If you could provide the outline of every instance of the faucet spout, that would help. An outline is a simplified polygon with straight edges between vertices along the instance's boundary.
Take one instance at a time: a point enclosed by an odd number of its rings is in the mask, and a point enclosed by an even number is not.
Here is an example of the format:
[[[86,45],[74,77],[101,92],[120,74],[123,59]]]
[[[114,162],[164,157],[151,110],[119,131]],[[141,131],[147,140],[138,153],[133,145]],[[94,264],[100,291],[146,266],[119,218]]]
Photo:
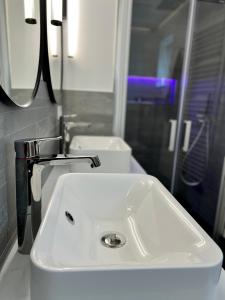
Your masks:
[[[87,161],[90,165],[91,168],[96,168],[100,166],[101,164],[99,157],[97,155],[83,156],[62,155],[61,155],[59,156],[52,156],[48,157],[48,156],[36,158],[34,159],[35,163],[40,164],[60,165],[65,165],[70,164],[76,162],[83,161]]]
[[[93,158],[92,156],[92,163],[91,167],[94,168],[101,166],[101,164],[100,160],[98,156],[94,156]]]

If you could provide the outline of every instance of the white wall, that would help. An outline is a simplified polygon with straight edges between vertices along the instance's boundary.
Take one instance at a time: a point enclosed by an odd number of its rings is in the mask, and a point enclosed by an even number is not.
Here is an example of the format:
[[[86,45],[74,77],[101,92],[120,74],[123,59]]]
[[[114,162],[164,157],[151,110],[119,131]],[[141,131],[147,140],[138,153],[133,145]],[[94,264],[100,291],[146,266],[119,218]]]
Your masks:
[[[72,59],[67,57],[67,41],[64,37],[65,54],[64,61],[64,89],[69,90],[112,92],[114,85],[114,69],[117,21],[117,4],[118,0],[80,0],[79,30],[78,43],[78,50],[76,58]],[[27,25],[24,20],[24,9],[22,0],[6,0],[7,18],[10,68],[12,88],[33,88],[36,78],[39,54],[39,25]],[[59,87],[60,80],[59,71],[60,71],[59,58],[51,58],[50,63],[54,70],[52,74],[54,78],[53,82],[57,82],[56,87]],[[58,46],[60,50],[60,39],[58,39]]]
[[[36,79],[38,67],[39,55],[40,34],[40,30],[39,25],[41,24],[31,25],[25,23],[24,16],[24,1],[20,0],[5,0],[7,17],[8,40],[9,50],[9,56],[10,66],[11,82],[12,88],[16,89],[33,89]],[[38,1],[36,0],[36,9],[38,21],[39,23],[39,10]]]
[[[93,91],[104,92],[112,92],[114,87],[114,73],[115,53],[117,24],[117,4],[118,0],[80,0],[78,47],[76,58],[67,58],[67,21],[64,22],[64,65],[63,88],[66,90]],[[59,67],[57,64],[57,58],[51,58],[50,63],[56,72]],[[56,87],[59,83],[59,78],[56,73],[53,75],[56,80]],[[58,34],[58,38],[60,39],[60,34]],[[60,60],[59,56],[58,63]]]

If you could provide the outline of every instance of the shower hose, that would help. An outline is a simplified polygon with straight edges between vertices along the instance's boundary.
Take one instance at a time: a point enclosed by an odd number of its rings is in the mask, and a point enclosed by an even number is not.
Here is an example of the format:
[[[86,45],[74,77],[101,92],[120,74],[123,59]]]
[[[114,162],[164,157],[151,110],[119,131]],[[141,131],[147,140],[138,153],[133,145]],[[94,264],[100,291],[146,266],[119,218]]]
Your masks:
[[[181,179],[186,185],[194,187],[194,186],[198,186],[204,179],[205,175],[205,171],[207,170],[209,157],[209,121],[207,117],[206,119],[200,120],[199,121],[201,124],[199,131],[196,136],[191,145],[188,151],[184,157],[181,170],[181,176],[180,174]],[[205,158],[205,168],[203,173],[201,177],[200,175],[199,178],[196,178],[192,180],[187,179],[188,174],[191,178],[192,176],[191,171],[190,171],[185,174],[184,173],[184,168],[190,157],[190,155],[197,144],[202,135],[204,131],[205,130],[206,130],[205,141],[206,145]]]

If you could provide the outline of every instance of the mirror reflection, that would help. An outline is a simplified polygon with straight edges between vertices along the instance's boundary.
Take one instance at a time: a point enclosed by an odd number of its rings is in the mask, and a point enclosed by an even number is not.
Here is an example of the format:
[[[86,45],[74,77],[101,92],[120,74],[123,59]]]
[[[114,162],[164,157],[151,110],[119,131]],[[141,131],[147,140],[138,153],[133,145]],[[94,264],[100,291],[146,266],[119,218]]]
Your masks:
[[[36,87],[38,86],[38,82],[37,78],[39,61],[40,35],[40,23],[39,0],[0,0],[0,81],[0,85],[13,103],[21,107],[26,107],[31,104],[36,93]]]
[[[78,0],[69,0],[59,1],[61,5],[58,5],[50,0],[47,0],[48,30],[48,48],[51,78],[52,85],[57,102],[70,98],[74,98],[74,91],[103,92],[113,92],[114,88],[114,72],[115,46],[117,27],[117,1],[113,0],[102,1]],[[104,14],[100,13],[104,10]],[[102,42],[104,40],[104,47]]]

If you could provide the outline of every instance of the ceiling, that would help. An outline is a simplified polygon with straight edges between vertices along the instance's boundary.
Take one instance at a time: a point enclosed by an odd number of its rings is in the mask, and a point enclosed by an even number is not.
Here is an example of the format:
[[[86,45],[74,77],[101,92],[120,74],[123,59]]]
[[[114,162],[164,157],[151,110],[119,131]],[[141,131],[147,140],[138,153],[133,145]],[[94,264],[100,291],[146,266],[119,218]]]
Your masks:
[[[187,1],[185,0],[134,0],[133,3],[133,11],[132,26],[134,27],[153,28],[157,28],[163,20],[164,20],[172,13],[181,5]]]

